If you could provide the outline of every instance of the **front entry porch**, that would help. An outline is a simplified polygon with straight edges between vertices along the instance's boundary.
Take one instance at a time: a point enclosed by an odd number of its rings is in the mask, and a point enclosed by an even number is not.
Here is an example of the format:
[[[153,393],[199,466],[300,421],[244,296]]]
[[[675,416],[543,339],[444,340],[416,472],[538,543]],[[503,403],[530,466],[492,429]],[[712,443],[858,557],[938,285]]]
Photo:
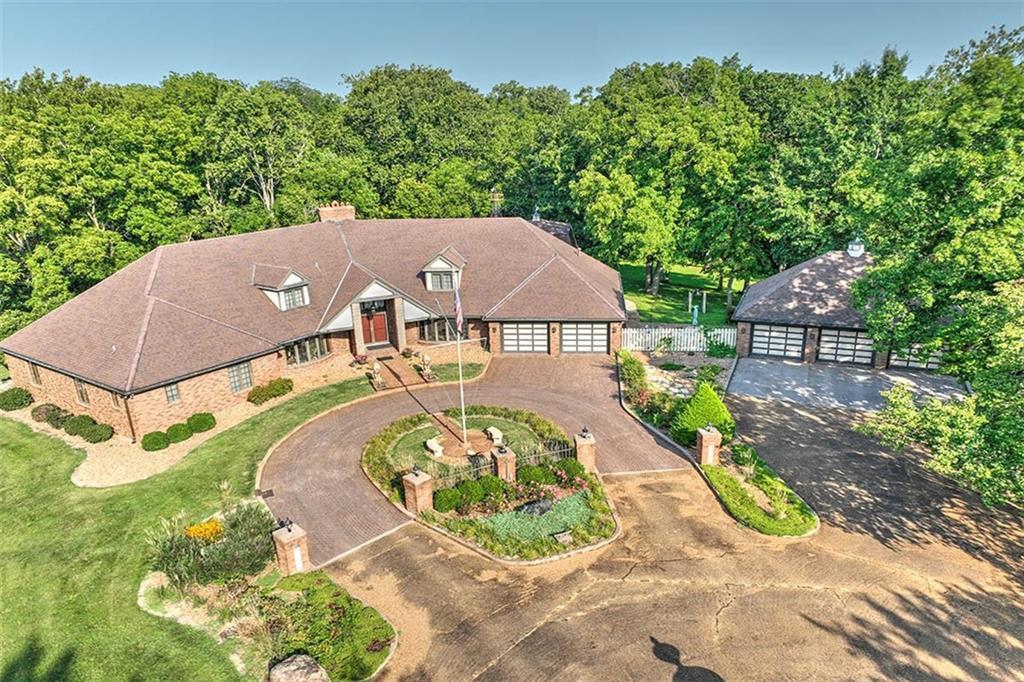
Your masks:
[[[354,355],[364,355],[369,350],[377,350],[391,348],[400,351],[406,346],[404,307],[402,299],[396,297],[357,301],[352,304],[352,351]]]

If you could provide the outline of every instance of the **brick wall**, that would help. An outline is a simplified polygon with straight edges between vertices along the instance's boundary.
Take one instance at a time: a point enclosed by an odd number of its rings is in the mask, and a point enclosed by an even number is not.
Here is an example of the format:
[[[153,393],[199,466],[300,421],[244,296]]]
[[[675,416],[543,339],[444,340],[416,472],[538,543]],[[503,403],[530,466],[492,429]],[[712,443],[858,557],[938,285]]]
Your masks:
[[[617,353],[621,348],[622,327],[622,323],[618,322],[613,322],[609,324],[610,328],[609,351],[612,354]]]
[[[751,323],[747,322],[737,322],[737,357],[744,358],[750,356],[751,346]]]
[[[548,338],[549,336],[548,353],[553,356],[556,356],[560,354],[561,323],[551,322],[548,325]]]
[[[89,405],[84,405],[79,402],[73,378],[69,376],[37,366],[40,380],[38,386],[32,382],[29,363],[13,356],[7,356],[8,365],[13,383],[28,390],[32,394],[36,404],[51,403],[75,414],[88,414],[98,422],[111,425],[118,434],[131,435],[125,400],[107,390],[94,385],[86,384]]]

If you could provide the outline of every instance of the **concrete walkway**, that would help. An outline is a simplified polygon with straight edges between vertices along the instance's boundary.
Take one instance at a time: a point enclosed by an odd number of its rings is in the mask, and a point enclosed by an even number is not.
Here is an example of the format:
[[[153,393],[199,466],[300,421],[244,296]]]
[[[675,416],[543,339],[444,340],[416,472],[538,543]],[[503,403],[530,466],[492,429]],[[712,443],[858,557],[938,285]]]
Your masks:
[[[740,358],[729,386],[729,394],[789,401],[810,406],[848,408],[860,410],[879,410],[885,405],[879,391],[887,390],[898,382],[908,385],[916,394],[926,397],[948,398],[962,395],[962,389],[954,378],[923,371],[879,370],[857,366],[829,363],[800,363],[791,361],[761,358]]]
[[[315,419],[283,442],[266,463],[257,487],[274,492],[266,501],[277,517],[288,516],[309,532],[311,560],[318,565],[402,525],[409,518],[394,508],[363,474],[359,461],[366,442],[385,426],[398,418],[424,411],[434,413],[459,404],[457,385],[448,384],[388,392]],[[675,450],[665,446],[621,409],[618,403],[614,361],[606,356],[585,355],[554,358],[543,356],[495,356],[485,377],[466,385],[466,404],[484,404],[526,408],[539,412],[572,434],[586,424],[598,440],[598,468],[604,473],[675,469],[690,466]]]

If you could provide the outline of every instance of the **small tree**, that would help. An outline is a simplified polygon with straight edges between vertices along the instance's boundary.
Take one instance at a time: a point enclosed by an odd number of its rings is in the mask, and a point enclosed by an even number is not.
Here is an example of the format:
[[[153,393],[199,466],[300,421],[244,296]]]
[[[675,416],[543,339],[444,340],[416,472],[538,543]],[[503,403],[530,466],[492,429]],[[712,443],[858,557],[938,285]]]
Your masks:
[[[678,415],[672,425],[671,430],[672,437],[678,442],[689,445],[695,444],[697,430],[710,424],[716,427],[722,434],[723,445],[731,440],[735,432],[735,421],[722,401],[709,383],[704,382],[699,384],[695,393]]]

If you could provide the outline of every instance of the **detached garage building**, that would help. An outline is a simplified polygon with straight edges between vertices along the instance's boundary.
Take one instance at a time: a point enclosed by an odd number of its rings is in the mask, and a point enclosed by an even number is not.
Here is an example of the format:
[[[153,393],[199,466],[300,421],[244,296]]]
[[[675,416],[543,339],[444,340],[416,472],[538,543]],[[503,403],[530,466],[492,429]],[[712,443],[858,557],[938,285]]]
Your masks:
[[[937,365],[937,357],[925,362],[876,350],[861,315],[852,303],[852,285],[873,262],[860,240],[854,240],[845,251],[833,251],[804,262],[749,287],[732,316],[737,325],[737,350],[740,357],[755,356],[780,358],[803,362],[831,362],[870,366],[880,369],[891,367],[932,369]]]

